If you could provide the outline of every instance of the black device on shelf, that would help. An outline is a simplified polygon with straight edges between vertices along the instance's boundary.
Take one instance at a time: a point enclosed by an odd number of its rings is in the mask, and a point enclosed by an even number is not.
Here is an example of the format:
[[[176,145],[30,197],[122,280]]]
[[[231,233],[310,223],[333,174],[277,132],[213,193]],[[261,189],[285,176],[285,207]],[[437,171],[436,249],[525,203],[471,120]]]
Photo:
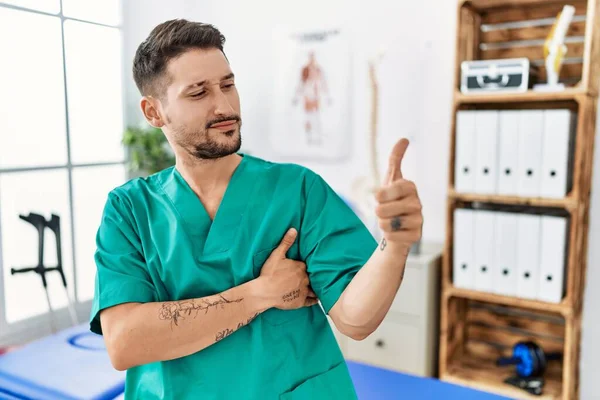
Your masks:
[[[513,345],[512,357],[502,357],[497,359],[497,366],[507,366],[512,365],[516,366],[516,376],[512,376],[506,379],[505,383],[518,387],[534,395],[541,395],[544,383],[543,375],[546,370],[549,361],[562,359],[562,353],[545,353],[541,347],[536,343],[532,341],[522,341]]]

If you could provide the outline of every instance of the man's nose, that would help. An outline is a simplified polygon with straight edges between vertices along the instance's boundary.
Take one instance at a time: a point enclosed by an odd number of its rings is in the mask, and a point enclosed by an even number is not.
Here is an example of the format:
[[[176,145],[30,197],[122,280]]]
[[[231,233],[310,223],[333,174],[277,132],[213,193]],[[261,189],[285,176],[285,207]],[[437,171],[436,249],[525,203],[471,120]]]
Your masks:
[[[227,97],[220,89],[215,92],[215,114],[220,115],[230,115],[234,113],[233,107],[231,105]]]

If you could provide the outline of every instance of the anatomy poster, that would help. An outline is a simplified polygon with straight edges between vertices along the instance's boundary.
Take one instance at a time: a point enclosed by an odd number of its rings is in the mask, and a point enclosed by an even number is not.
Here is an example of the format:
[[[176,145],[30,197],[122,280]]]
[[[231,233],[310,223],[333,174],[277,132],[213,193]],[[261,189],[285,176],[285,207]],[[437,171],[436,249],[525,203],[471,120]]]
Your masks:
[[[274,88],[274,94],[271,112],[272,119],[269,137],[271,145],[278,155],[284,156],[338,160],[345,157],[350,149],[351,134],[351,87],[350,74],[351,58],[349,42],[340,29],[298,32],[279,32],[276,41]]]

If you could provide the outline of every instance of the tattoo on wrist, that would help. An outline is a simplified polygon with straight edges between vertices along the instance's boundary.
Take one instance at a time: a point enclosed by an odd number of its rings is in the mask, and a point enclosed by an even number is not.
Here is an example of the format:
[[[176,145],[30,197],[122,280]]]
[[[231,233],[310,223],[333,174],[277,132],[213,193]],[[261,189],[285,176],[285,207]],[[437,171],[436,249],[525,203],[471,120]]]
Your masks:
[[[290,302],[300,297],[300,289],[298,289],[284,295],[282,298],[284,302]]]
[[[387,242],[385,238],[383,238],[381,242],[380,249],[382,251],[384,250],[387,245]]]
[[[216,340],[217,342],[232,334],[234,331],[228,328],[216,334]]]
[[[217,333],[215,339],[216,343],[222,340],[236,331],[245,326],[249,324],[260,314],[258,312],[254,315],[247,319],[245,323],[243,322],[238,323],[237,328],[234,330],[228,328],[224,330]]]
[[[167,302],[163,304],[159,311],[159,319],[164,320],[169,320],[172,328],[173,324],[177,326],[179,325],[179,321],[185,319],[185,316],[193,315],[194,319],[200,311],[204,311],[206,315],[211,308],[224,308],[225,304],[238,303],[244,299],[240,298],[233,300],[229,300],[220,294],[215,300],[206,300],[198,301],[194,299],[172,302]]]

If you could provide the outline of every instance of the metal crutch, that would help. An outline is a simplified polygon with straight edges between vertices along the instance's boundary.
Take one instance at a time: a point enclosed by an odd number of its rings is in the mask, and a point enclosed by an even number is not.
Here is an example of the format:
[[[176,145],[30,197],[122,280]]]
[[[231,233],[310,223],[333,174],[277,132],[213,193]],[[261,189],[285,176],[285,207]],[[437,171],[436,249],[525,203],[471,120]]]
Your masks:
[[[46,270],[43,262],[44,256],[44,235],[46,224],[46,220],[42,215],[31,213],[27,216],[19,215],[19,218],[33,225],[37,229],[38,235],[38,263],[36,267],[16,268],[11,268],[11,275],[22,273],[35,272],[41,276],[42,282],[44,287],[50,313],[50,325],[52,332],[56,332],[56,327],[54,323],[54,312],[50,301],[45,273]]]
[[[56,270],[60,273],[65,291],[68,301],[68,307],[71,319],[73,326],[76,326],[78,323],[74,306],[74,303],[69,292],[62,264],[62,257],[61,234],[60,218],[58,215],[52,214],[51,219],[47,224],[47,225],[53,232],[55,234],[57,250],[57,266],[52,268],[46,268],[46,271]]]
[[[60,232],[60,218],[56,215],[52,214],[52,219],[48,222],[42,215],[31,213],[27,216],[20,215],[21,219],[32,224],[37,229],[39,241],[38,250],[38,264],[36,267],[20,268],[11,268],[11,274],[25,273],[33,271],[40,275],[43,284],[50,313],[50,324],[52,332],[56,332],[56,327],[54,322],[55,316],[50,299],[47,284],[46,273],[52,271],[58,271],[61,275],[62,280],[67,294],[69,311],[73,325],[77,324],[76,316],[71,297],[68,291],[66,280],[62,267],[61,237]],[[56,237],[57,251],[57,266],[49,268],[44,265],[44,235],[46,227],[49,227],[54,233]]]

